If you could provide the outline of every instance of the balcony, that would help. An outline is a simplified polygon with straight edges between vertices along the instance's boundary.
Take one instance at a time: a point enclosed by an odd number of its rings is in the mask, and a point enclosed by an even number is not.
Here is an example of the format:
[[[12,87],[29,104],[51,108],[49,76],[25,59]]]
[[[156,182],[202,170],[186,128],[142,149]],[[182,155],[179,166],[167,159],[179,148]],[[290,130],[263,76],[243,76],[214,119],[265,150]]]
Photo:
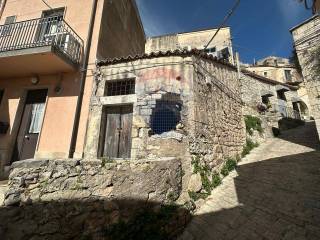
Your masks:
[[[75,71],[78,69],[81,59],[83,48],[83,41],[67,23],[61,17],[57,16],[55,17],[42,18],[9,24],[0,26],[0,78],[22,77],[35,75],[50,74]]]

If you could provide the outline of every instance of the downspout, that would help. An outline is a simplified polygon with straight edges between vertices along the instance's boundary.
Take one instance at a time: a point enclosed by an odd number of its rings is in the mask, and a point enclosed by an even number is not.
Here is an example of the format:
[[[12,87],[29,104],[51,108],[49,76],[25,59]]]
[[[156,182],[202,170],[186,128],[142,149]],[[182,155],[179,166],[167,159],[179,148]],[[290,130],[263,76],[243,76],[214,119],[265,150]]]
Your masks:
[[[75,114],[73,127],[70,146],[69,153],[69,158],[73,158],[75,152],[78,134],[80,119],[82,106],[84,91],[86,80],[87,71],[89,59],[91,44],[94,26],[94,24],[96,13],[98,0],[93,0],[93,2],[90,21],[88,31],[85,50],[84,55],[84,60],[81,68],[81,72],[80,89],[79,96],[77,100],[76,110]]]
[[[6,0],[2,0],[4,1],[0,4],[0,18],[1,20],[2,16],[6,3]]]

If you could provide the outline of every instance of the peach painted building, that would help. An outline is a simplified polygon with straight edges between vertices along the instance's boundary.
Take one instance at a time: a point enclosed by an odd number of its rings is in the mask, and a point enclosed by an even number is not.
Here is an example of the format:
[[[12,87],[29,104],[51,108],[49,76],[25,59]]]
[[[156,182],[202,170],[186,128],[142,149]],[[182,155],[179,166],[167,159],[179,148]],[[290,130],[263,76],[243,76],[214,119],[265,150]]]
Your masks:
[[[20,0],[16,1],[8,0],[0,0],[0,167],[1,176],[5,176],[5,169],[14,161],[32,158],[65,158],[70,157],[81,158],[83,153],[90,98],[93,88],[95,61],[101,59],[132,55],[143,53],[145,44],[145,35],[138,11],[134,0],[119,0],[115,1],[101,0]]]

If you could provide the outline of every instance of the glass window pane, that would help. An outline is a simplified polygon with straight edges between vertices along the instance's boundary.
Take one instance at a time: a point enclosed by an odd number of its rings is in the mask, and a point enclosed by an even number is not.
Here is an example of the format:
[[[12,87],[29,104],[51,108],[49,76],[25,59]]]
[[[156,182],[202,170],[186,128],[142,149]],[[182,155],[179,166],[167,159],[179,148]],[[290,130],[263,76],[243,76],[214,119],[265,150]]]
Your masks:
[[[39,103],[37,104],[33,104],[32,108],[32,112],[30,125],[29,130],[29,131],[27,132],[36,134],[40,133],[44,112],[44,108],[45,104],[43,103]]]

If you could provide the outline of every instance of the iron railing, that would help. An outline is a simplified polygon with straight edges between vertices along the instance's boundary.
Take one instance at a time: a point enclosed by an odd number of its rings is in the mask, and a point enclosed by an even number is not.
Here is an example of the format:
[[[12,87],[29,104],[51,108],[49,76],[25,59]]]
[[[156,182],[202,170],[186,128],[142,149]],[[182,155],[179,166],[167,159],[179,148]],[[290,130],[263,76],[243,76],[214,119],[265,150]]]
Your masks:
[[[3,25],[0,26],[0,53],[2,52],[18,50],[38,47],[53,46],[57,50],[61,52],[69,58],[73,63],[78,64],[80,63],[81,59],[83,45],[83,41],[69,25],[63,20],[61,16],[52,16],[54,17],[49,17],[30,20]]]

